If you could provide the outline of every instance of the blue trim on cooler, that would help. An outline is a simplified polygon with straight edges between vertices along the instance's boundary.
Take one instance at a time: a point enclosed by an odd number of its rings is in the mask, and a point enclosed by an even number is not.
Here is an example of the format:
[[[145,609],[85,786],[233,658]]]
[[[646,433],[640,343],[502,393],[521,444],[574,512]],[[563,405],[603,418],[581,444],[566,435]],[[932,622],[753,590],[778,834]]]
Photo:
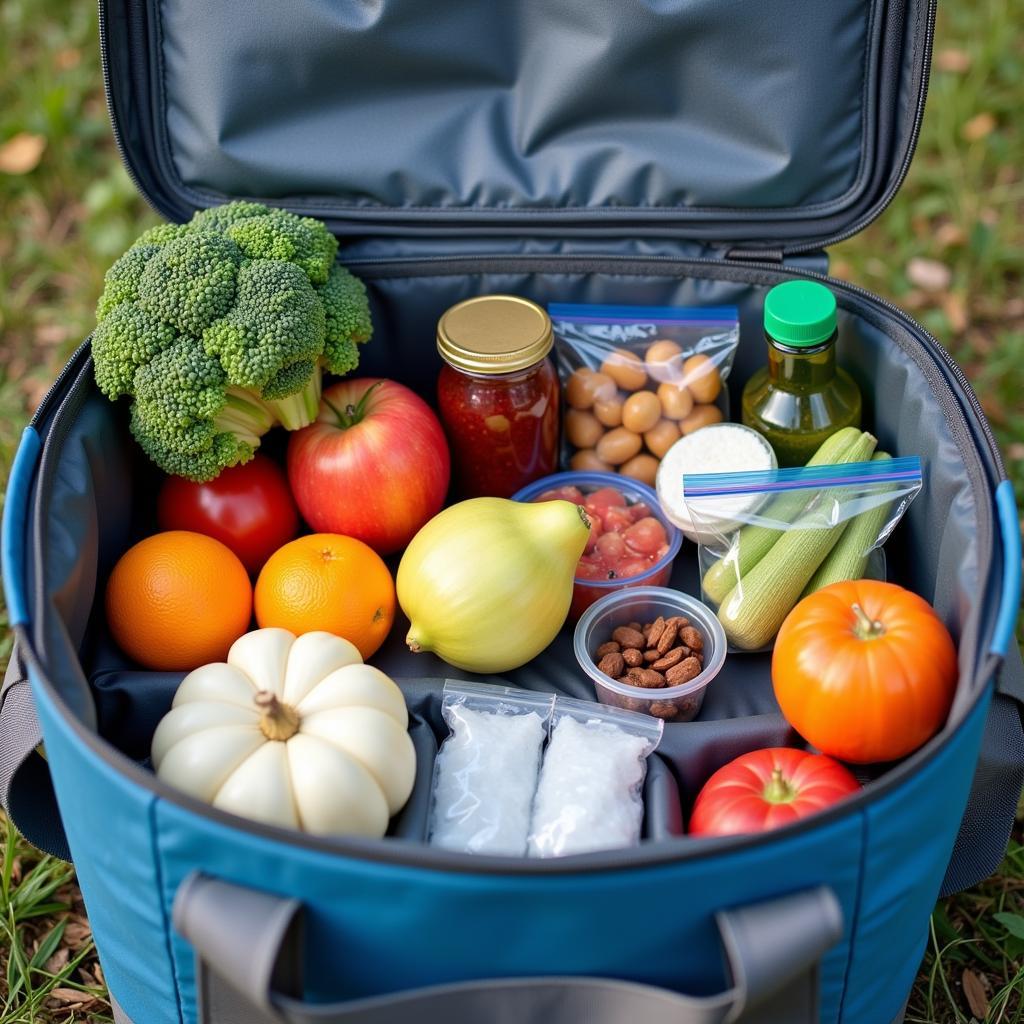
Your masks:
[[[995,496],[997,516],[1000,528],[1003,563],[1001,597],[990,650],[1001,657],[1005,656],[1014,637],[1017,617],[1021,599],[1022,575],[1022,551],[1020,526],[1013,485],[1009,480],[1004,480],[996,487]]]
[[[11,627],[27,624],[29,619],[25,577],[26,533],[30,488],[42,446],[40,436],[32,426],[25,428],[10,472],[0,535],[0,560],[2,560],[4,589]]]

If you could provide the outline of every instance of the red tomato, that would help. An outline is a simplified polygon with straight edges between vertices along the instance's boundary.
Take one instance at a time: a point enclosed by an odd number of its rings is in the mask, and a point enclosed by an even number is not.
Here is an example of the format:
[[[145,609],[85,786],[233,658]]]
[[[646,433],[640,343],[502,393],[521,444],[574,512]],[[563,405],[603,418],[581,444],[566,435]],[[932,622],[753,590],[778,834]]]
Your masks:
[[[650,560],[643,558],[634,558],[625,560],[619,563],[616,569],[616,575],[625,578],[637,576],[647,571],[651,568],[652,564]]]
[[[612,531],[621,533],[632,524],[632,517],[627,507],[612,507],[605,510],[602,515],[603,527],[606,532]]]
[[[219,540],[235,553],[250,573],[257,573],[272,553],[295,536],[299,526],[297,511],[283,472],[271,459],[258,453],[250,462],[227,469],[212,481],[197,483],[178,477],[169,477],[164,481],[158,499],[158,522],[161,530],[185,530],[201,533]]]
[[[607,568],[600,562],[594,560],[592,556],[584,555],[580,562],[578,563],[575,575],[577,579],[588,580],[607,580],[609,577]]]
[[[603,533],[596,543],[596,550],[606,566],[613,567],[626,553],[626,546],[622,535],[615,533]]]
[[[843,765],[829,757],[789,748],[768,748],[741,755],[714,773],[697,795],[690,821],[689,834],[709,836],[763,832],[786,825],[825,809],[860,789],[858,782]]]
[[[667,538],[664,528],[658,520],[650,516],[638,520],[624,531],[623,536],[626,545],[636,553],[646,555],[654,555],[665,543]]]
[[[566,500],[578,504],[584,504],[584,496],[578,487],[572,485],[568,485],[548,490],[533,500],[537,502],[542,502],[552,500]]]
[[[592,506],[602,515],[607,509],[614,507],[625,507],[626,499],[624,495],[614,487],[607,486],[594,491],[586,497],[587,504]]]
[[[287,459],[289,481],[303,517],[318,532],[343,534],[361,540],[383,556],[400,550],[442,507],[449,483],[450,463],[448,447],[440,422],[427,404],[411,390],[394,381],[369,378],[341,379],[325,390],[317,421],[290,435]]]

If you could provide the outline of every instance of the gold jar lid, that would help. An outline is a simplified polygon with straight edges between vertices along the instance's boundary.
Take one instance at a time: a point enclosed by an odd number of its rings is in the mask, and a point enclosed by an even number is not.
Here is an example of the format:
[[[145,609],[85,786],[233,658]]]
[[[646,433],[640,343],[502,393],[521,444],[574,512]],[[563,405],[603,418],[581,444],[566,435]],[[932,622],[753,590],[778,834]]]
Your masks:
[[[528,368],[543,359],[552,348],[553,336],[551,321],[544,309],[530,300],[510,295],[487,295],[468,299],[451,307],[442,316],[437,325],[437,348],[442,357],[455,368],[472,373],[487,374],[504,374]]]

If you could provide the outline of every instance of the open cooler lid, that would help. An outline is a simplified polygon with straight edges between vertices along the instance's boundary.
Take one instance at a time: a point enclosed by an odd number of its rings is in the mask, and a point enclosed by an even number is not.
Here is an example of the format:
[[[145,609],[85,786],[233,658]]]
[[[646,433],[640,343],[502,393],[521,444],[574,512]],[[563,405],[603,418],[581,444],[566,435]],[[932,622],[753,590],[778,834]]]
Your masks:
[[[233,0],[101,0],[101,46],[111,112],[126,161],[144,195],[164,214],[180,221],[199,208],[236,198],[253,198],[323,218],[341,235],[667,236],[738,248],[803,251],[821,247],[862,228],[885,207],[906,173],[917,137],[926,91],[935,0]]]

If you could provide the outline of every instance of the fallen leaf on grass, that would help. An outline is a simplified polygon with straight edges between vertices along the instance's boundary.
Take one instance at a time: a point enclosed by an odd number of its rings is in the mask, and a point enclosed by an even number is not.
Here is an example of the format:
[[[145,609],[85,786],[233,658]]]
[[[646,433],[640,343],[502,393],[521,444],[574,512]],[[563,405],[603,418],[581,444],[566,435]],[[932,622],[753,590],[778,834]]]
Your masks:
[[[953,73],[963,73],[970,69],[972,61],[970,55],[964,50],[950,48],[939,51],[936,55],[933,63],[938,70]]]
[[[92,994],[74,989],[58,987],[53,989],[49,994],[49,998],[55,1000],[61,1004],[81,1004],[94,1001],[95,997]]]
[[[962,295],[954,292],[948,292],[941,296],[941,304],[952,329],[955,333],[959,334],[965,331],[968,325],[968,314],[965,300]]]
[[[986,137],[994,131],[997,125],[994,115],[989,112],[982,112],[966,122],[961,129],[961,135],[967,141],[978,141]]]
[[[1006,449],[1006,455],[1009,460],[1014,461],[1024,461],[1024,443],[1020,442],[1013,442]]]
[[[45,136],[23,132],[15,135],[0,146],[0,172],[13,175],[27,174],[38,166],[46,145]]]
[[[66,47],[54,53],[54,61],[58,69],[63,70],[68,70],[77,66],[81,61],[81,51],[72,47]]]
[[[61,947],[47,960],[43,967],[44,971],[52,975],[58,974],[67,964],[70,958],[70,950],[66,947]]]
[[[921,257],[916,257],[911,259],[907,265],[906,272],[908,280],[917,287],[928,292],[938,292],[947,289],[951,283],[952,273],[947,265],[938,260]]]
[[[985,1020],[989,1012],[989,1003],[985,986],[982,980],[976,973],[969,969],[964,969],[962,976],[962,987],[971,1013],[980,1020]]]
[[[967,238],[965,231],[958,225],[951,222],[946,222],[939,226],[935,231],[933,236],[936,244],[941,248],[945,249],[966,244]]]
[[[64,939],[68,946],[73,950],[77,950],[87,943],[91,938],[91,930],[88,924],[72,921],[65,927]]]

